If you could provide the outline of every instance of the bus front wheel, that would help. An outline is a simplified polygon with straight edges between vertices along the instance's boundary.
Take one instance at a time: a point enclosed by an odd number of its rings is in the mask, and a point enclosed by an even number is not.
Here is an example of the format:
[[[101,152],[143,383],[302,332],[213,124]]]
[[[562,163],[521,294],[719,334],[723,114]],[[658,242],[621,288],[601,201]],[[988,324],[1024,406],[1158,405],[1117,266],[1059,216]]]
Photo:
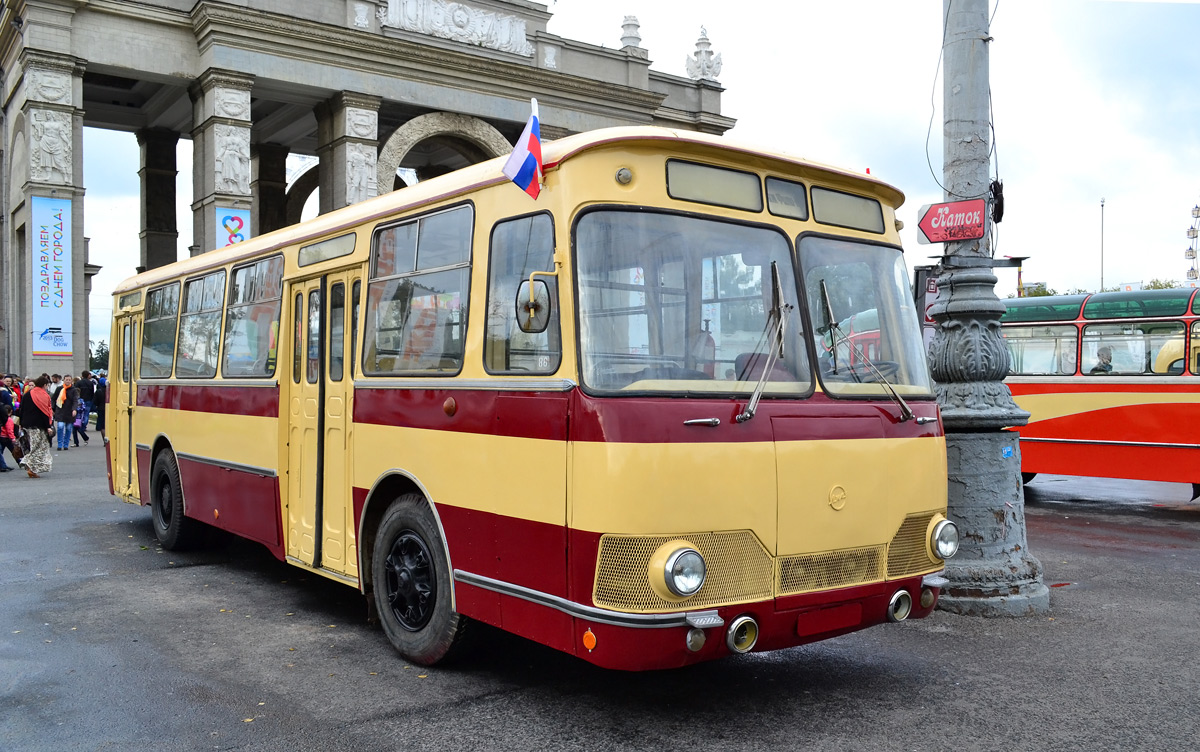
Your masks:
[[[156,536],[163,548],[170,550],[185,549],[194,543],[196,523],[184,516],[184,506],[179,469],[172,451],[162,451],[154,462],[151,474],[151,501],[153,525]]]
[[[406,494],[395,501],[383,516],[375,543],[372,559],[373,593],[377,612],[388,639],[401,655],[419,665],[433,665],[450,656],[461,643],[467,619],[452,610],[450,576],[445,552],[432,511],[420,494]]]

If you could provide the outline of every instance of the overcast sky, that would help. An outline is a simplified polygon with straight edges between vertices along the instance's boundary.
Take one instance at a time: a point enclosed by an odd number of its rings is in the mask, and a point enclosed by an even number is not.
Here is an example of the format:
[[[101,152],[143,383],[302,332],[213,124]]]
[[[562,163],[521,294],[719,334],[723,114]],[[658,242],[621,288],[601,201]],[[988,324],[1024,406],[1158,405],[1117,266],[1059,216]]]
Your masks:
[[[1103,212],[1104,284],[1185,278],[1191,210],[1200,200],[1200,3],[1084,0],[992,0],[990,60],[996,158],[991,169],[1005,184],[1006,214],[999,228],[996,256],[1026,256],[1024,282],[1044,282],[1060,291],[1099,288],[1101,272],[1101,198],[1106,199]],[[945,200],[929,165],[941,180],[941,80],[938,66],[943,4],[934,0],[764,0],[742,4],[713,0],[595,2],[591,0],[550,1],[550,33],[619,49],[624,15],[635,15],[654,70],[683,75],[702,25],[722,60],[722,113],[739,121],[727,137],[851,169],[864,170],[904,191],[907,199],[897,214],[907,224],[902,234],[910,268],[941,252],[941,245],[918,245],[915,234],[919,207]],[[132,134],[85,130],[86,233],[91,239],[91,261],[104,267],[92,286],[92,339],[107,339],[110,300],[106,294],[132,272],[138,257],[138,153]],[[180,140],[180,253],[190,244],[190,141]],[[1016,271],[1000,270],[997,292],[1003,298],[1016,290]]]

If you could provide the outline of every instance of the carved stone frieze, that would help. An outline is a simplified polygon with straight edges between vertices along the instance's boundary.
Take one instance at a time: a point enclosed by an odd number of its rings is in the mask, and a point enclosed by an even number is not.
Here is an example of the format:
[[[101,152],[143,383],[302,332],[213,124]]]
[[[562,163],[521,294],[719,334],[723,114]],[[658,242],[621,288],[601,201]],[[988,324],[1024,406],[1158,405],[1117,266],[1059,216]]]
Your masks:
[[[379,8],[378,16],[381,26],[395,28],[530,57],[534,55],[534,48],[526,36],[526,21],[516,16],[503,14],[472,7],[463,3],[446,0],[388,0],[387,8]]]
[[[30,131],[29,135],[30,151],[30,177],[36,181],[67,185],[72,183],[73,169],[73,132],[71,115],[66,112],[50,110],[33,110],[30,116]]]
[[[244,127],[218,124],[213,127],[215,189],[219,192],[245,194],[250,194],[250,128]]]
[[[366,3],[359,2],[354,4],[354,26],[358,28],[370,28],[370,14],[371,6]]]

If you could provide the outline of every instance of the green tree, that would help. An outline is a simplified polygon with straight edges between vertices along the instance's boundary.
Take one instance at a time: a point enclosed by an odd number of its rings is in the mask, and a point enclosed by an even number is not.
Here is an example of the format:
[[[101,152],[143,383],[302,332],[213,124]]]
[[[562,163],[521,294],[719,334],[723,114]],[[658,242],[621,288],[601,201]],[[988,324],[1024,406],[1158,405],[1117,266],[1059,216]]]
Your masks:
[[[1143,289],[1149,290],[1168,289],[1172,289],[1180,287],[1180,284],[1172,280],[1165,280],[1154,278],[1143,285]]]
[[[102,340],[96,345],[93,341],[89,340],[89,370],[93,371],[102,370],[107,371],[109,367],[109,347],[107,342]]]
[[[1058,295],[1059,293],[1054,289],[1049,287],[1043,283],[1032,287],[1026,287],[1024,294],[1025,297],[1041,297]]]

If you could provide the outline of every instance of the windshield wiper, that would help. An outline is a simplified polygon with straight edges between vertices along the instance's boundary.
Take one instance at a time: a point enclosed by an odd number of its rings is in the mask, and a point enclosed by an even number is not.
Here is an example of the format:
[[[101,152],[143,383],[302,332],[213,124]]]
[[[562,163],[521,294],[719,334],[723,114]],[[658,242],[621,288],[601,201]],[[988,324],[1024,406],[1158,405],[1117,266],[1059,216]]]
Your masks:
[[[763,337],[759,341],[747,362],[747,368],[756,363],[761,355],[759,347],[763,342],[767,341],[767,351],[761,374],[745,409],[734,417],[737,423],[743,423],[753,418],[769,377],[777,360],[785,356],[785,344],[784,340],[786,319],[786,314],[793,310],[793,306],[784,302],[777,262],[771,261],[772,304]]]
[[[832,335],[833,373],[837,373],[836,358],[836,352],[838,344],[845,343],[871,371],[879,383],[883,385],[890,396],[899,407],[901,412],[900,423],[915,419],[919,425],[933,421],[933,419],[923,418],[917,419],[910,407],[884,375],[866,355],[860,346],[853,342],[842,332],[835,319],[832,312],[832,307],[824,278],[820,282],[821,296],[827,323],[826,331]],[[849,370],[852,376],[859,380],[852,365]]]

